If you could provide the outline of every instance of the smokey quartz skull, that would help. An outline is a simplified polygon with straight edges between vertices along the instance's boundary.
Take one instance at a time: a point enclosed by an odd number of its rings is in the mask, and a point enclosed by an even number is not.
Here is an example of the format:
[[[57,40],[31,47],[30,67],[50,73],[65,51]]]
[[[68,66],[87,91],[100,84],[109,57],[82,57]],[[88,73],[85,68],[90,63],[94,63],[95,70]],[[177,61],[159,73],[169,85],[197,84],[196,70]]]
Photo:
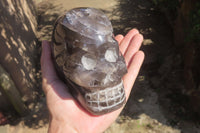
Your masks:
[[[67,12],[63,15],[59,17],[55,24],[52,37],[52,48],[55,65],[59,75],[64,81],[73,95],[81,105],[91,113],[95,115],[99,115],[107,113],[115,110],[121,107],[125,103],[126,99],[124,90],[123,85],[122,77],[127,71],[124,59],[119,50],[118,42],[113,38],[113,31],[111,23],[107,17],[102,11],[92,8],[76,8]]]

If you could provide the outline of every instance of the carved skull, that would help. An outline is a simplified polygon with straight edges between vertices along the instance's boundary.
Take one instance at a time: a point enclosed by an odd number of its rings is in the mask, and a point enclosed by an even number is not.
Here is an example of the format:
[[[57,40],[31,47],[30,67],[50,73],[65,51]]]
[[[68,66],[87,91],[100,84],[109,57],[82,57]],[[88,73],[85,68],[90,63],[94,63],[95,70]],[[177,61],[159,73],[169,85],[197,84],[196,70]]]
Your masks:
[[[81,105],[91,113],[95,115],[99,115],[107,113],[115,110],[121,107],[125,103],[126,99],[124,90],[123,85],[122,77],[127,71],[124,59],[119,50],[118,42],[113,38],[113,29],[111,23],[107,17],[102,11],[92,8],[75,8],[65,13],[65,14],[58,18],[55,25],[52,37],[53,45],[52,44],[53,55],[55,63],[56,68],[59,74],[68,86],[70,90],[73,95]]]

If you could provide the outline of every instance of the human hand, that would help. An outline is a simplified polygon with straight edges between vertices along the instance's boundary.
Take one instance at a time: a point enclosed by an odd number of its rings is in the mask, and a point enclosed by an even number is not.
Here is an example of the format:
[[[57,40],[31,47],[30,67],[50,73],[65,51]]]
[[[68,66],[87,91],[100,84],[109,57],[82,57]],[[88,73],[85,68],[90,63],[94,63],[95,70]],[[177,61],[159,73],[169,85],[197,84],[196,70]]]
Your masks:
[[[74,133],[98,133],[102,132],[108,128],[116,119],[120,113],[122,111],[123,107],[117,110],[110,113],[98,116],[92,115],[83,109],[73,97],[70,93],[67,86],[61,81],[57,75],[52,61],[50,44],[46,41],[43,41],[42,48],[41,64],[42,74],[42,87],[44,92],[46,96],[47,105],[49,110],[50,116],[49,130],[47,131],[50,133],[69,133],[67,132]],[[131,29],[125,37],[121,35],[117,35],[115,38],[119,43],[119,47],[121,52],[124,56],[128,70],[128,73],[124,75],[123,80],[127,101],[130,94],[133,85],[138,74],[140,68],[144,59],[144,54],[141,50],[140,52],[139,49],[143,40],[142,35],[135,29]]]

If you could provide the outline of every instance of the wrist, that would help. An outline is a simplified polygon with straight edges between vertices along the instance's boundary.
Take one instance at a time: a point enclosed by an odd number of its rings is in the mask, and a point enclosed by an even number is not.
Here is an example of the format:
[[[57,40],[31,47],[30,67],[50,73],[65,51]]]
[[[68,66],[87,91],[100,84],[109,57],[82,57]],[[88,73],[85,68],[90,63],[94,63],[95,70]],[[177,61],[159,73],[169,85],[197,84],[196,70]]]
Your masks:
[[[67,123],[63,121],[59,121],[55,119],[52,118],[50,121],[48,131],[48,133],[78,133],[78,131]]]

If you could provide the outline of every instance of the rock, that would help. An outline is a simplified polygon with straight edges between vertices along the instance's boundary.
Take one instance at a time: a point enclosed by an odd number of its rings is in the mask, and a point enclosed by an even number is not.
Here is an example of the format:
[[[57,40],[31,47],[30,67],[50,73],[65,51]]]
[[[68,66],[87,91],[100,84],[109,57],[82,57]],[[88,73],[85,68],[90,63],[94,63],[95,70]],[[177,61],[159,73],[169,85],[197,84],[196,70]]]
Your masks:
[[[124,59],[122,55],[119,51],[119,47],[117,42],[113,36],[113,31],[111,23],[105,14],[99,10],[92,8],[78,8],[70,10],[66,13],[57,20],[53,33],[52,42],[53,40],[53,53],[56,67],[60,75],[65,78],[66,83],[71,86],[72,92],[81,104],[84,107],[93,114],[101,114],[110,112],[117,109],[122,106],[125,101],[125,96],[121,77],[126,73],[126,67]]]

